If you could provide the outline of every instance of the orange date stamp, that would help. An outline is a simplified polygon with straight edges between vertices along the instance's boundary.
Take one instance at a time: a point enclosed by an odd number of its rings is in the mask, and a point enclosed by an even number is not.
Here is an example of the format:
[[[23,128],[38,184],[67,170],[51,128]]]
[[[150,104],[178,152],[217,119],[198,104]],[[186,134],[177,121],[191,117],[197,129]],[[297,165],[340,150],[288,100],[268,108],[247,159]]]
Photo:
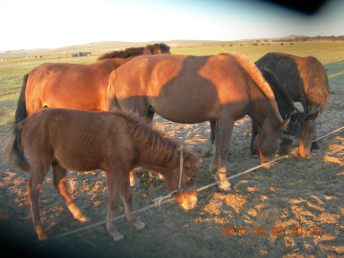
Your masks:
[[[266,230],[264,226],[258,227],[254,227],[251,229],[247,228],[249,227],[241,226],[239,227],[233,226],[228,227],[224,226],[221,228],[222,232],[221,236],[243,236],[247,235],[260,236],[268,235],[277,236],[284,236],[288,235],[293,236],[304,236],[302,235],[311,236],[320,236],[322,232],[322,231],[321,227],[316,227],[312,226],[308,228],[306,227],[291,227],[290,230],[285,229],[287,228],[281,227],[273,227],[269,230]]]

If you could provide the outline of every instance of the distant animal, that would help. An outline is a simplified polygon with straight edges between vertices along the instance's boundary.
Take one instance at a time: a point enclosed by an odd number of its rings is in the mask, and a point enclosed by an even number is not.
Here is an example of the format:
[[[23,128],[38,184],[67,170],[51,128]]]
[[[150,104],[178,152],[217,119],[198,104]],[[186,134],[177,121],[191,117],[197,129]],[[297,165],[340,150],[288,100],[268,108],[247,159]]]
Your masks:
[[[284,45],[284,43],[279,44],[282,45]]]
[[[211,171],[217,180],[226,179],[226,163],[228,156],[231,136],[235,121],[242,118],[247,114],[255,121],[261,133],[257,136],[254,145],[258,152],[263,164],[268,162],[274,154],[283,138],[282,132],[290,120],[284,121],[280,115],[272,90],[255,65],[247,57],[236,54],[223,54],[214,56],[157,55],[153,56],[140,56],[121,66],[110,74],[108,90],[109,104],[109,110],[118,109],[125,109],[137,111],[139,115],[151,121],[155,113],[171,121],[179,123],[198,123],[208,121],[217,121],[216,134]],[[218,186],[226,191],[230,191],[230,184],[226,180]]]
[[[293,45],[292,41],[290,44],[291,45]]]
[[[292,55],[280,53],[268,53],[257,61],[255,64],[260,70],[269,69],[278,79],[294,102],[301,102],[304,110],[303,115],[304,119],[301,123],[300,140],[300,155],[305,158],[310,155],[312,149],[320,149],[316,142],[312,142],[316,134],[316,118],[318,117],[319,113],[325,110],[331,95],[326,72],[322,64],[315,57],[300,57]],[[292,139],[285,138],[281,146],[283,151],[284,147],[286,152],[290,152]]]
[[[157,171],[164,175],[168,189],[172,191],[177,190],[174,195],[184,209],[194,208],[197,201],[197,191],[195,187],[198,157],[190,151],[180,151],[181,142],[168,137],[163,133],[150,127],[135,114],[127,112],[95,112],[79,110],[49,108],[39,110],[26,119],[15,125],[6,138],[4,149],[5,159],[13,166],[30,173],[30,178],[27,184],[28,193],[33,219],[33,225],[40,241],[47,238],[43,230],[39,215],[38,204],[38,197],[41,185],[52,164],[53,170],[53,185],[65,200],[68,208],[75,218],[82,222],[89,220],[74,203],[67,190],[67,181],[66,177],[67,169],[81,172],[98,169],[104,170],[107,176],[108,204],[108,219],[114,218],[121,196],[124,202],[126,214],[133,211],[132,202],[132,193],[129,180],[129,172],[136,166],[140,166]],[[114,221],[107,222],[107,229],[116,242],[124,237],[117,231]],[[135,215],[130,215],[126,218],[138,230],[143,229],[145,225],[137,219]],[[25,158],[23,148],[27,151],[30,158],[30,164]],[[183,156],[182,170],[180,172],[180,155]]]

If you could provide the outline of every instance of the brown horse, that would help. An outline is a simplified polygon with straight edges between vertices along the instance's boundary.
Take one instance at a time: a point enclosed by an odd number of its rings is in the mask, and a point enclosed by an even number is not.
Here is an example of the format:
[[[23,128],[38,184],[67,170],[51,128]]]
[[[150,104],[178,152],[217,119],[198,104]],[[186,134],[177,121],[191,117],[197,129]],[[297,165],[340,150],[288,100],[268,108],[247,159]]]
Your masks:
[[[318,116],[320,111],[324,111],[330,99],[330,91],[327,74],[322,64],[315,57],[300,57],[287,54],[277,53],[268,53],[256,62],[256,66],[262,71],[268,69],[273,72],[292,99],[293,101],[302,103],[304,110],[304,116],[307,118],[301,123],[300,140],[300,155],[305,158],[311,153],[312,148],[319,149],[319,148],[315,141],[312,145],[312,143],[316,133],[316,124],[315,120]],[[281,146],[281,147],[289,152],[291,148],[291,144],[286,138]]]
[[[214,155],[211,166],[211,171],[218,181],[226,178],[226,161],[228,157],[230,139],[235,121],[242,118],[247,114],[255,121],[259,129],[259,134],[255,141],[255,146],[263,163],[269,161],[276,151],[283,138],[282,132],[289,120],[284,122],[279,114],[274,95],[269,85],[255,65],[246,57],[237,55],[221,54],[223,55],[197,57],[193,56],[171,55],[141,56],[123,65],[110,74],[108,90],[110,110],[123,108],[137,111],[140,116],[145,116],[151,120],[155,112],[169,120],[179,123],[198,123],[208,121],[217,121]],[[218,186],[226,191],[230,191],[230,184],[226,180]]]
[[[27,187],[33,218],[33,224],[39,239],[46,239],[39,216],[38,205],[39,190],[45,176],[48,172],[51,164],[53,168],[53,185],[65,200],[68,208],[76,219],[83,222],[88,220],[73,202],[67,191],[66,173],[68,168],[75,171],[87,171],[97,169],[101,169],[107,172],[108,198],[108,219],[113,218],[121,196],[124,201],[126,214],[132,211],[132,194],[129,179],[129,172],[136,166],[140,166],[157,171],[164,175],[167,187],[173,192],[179,185],[186,191],[174,192],[175,196],[183,208],[187,209],[195,207],[197,200],[197,190],[185,189],[195,185],[198,158],[192,152],[180,151],[180,142],[174,139],[169,138],[161,132],[153,129],[135,114],[118,112],[94,112],[78,110],[49,108],[40,110],[34,113],[29,117],[15,126],[6,138],[4,153],[7,161],[14,166],[30,173],[30,178]],[[117,231],[114,221],[107,222],[107,229],[116,242],[124,237]],[[144,224],[136,219],[135,215],[131,215],[126,218],[139,230],[144,228]],[[180,171],[179,156],[183,152],[184,161],[182,173]],[[30,157],[31,165],[25,160],[23,149],[27,151]]]
[[[170,53],[168,45],[162,44],[157,44],[153,45],[148,45],[144,48],[131,48],[121,51],[114,51],[103,55],[98,58],[99,61],[91,64],[45,63],[39,66],[24,76],[24,80],[15,116],[15,123],[18,123],[37,110],[46,107],[67,108],[94,111],[106,111],[108,107],[106,103],[107,99],[107,90],[109,74],[118,67],[139,55],[149,55],[166,53]]]
[[[122,51],[114,51],[103,55],[98,58],[99,61],[91,64],[46,63],[39,66],[24,76],[24,82],[18,102],[15,117],[15,123],[18,123],[37,110],[46,107],[65,108],[86,110],[93,111],[106,111],[108,107],[107,102],[107,90],[109,74],[118,67],[139,55],[147,55],[169,53],[169,46],[162,44],[148,45],[145,47],[133,48],[129,48]],[[135,186],[140,186],[139,182],[136,178]],[[132,185],[135,177],[131,175]]]

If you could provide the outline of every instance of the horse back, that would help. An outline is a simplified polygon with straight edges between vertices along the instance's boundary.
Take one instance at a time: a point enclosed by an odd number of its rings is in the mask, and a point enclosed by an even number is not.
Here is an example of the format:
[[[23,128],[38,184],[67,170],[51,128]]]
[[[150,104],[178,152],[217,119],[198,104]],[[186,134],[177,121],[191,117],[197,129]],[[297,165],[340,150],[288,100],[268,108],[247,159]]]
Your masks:
[[[30,72],[26,88],[25,94],[27,102],[26,105],[28,116],[35,111],[46,106],[49,107],[66,108],[88,110],[95,111],[106,110],[104,102],[106,98],[106,93],[108,81],[108,77],[112,70],[118,67],[118,60],[105,60],[86,65],[79,64],[57,63],[46,63],[39,66]]]
[[[300,57],[292,55],[279,53],[268,53],[256,62],[257,67],[261,70],[268,69],[274,73],[294,101],[302,103],[305,110],[307,110],[309,104],[314,104],[319,105],[324,110],[329,100],[330,93],[326,71],[321,63],[315,58],[310,56],[306,57]]]
[[[196,123],[202,120],[214,120],[219,109],[226,105],[247,105],[249,100],[248,91],[249,93],[247,81],[251,79],[242,66],[231,56],[224,55],[199,57],[195,56],[171,55],[155,55],[150,56],[140,56],[121,66],[109,76],[109,85],[121,105],[125,107],[142,110],[143,114],[150,106],[154,112],[162,115],[166,118],[173,121],[183,122],[190,121],[189,118],[193,117],[192,122]],[[202,119],[195,114],[202,114]]]

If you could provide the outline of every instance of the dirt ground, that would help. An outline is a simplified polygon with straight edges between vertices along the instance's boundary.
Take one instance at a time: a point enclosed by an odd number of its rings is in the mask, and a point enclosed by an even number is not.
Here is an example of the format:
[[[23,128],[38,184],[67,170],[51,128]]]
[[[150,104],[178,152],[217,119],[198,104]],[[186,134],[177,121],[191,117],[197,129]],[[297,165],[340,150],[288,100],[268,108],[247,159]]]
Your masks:
[[[125,236],[123,243],[115,243],[103,225],[39,245],[36,234],[32,226],[31,214],[26,187],[29,175],[12,168],[0,157],[0,230],[2,250],[7,249],[11,251],[7,255],[21,254],[46,257],[300,257],[344,257],[344,130],[318,141],[322,153],[314,153],[309,159],[303,159],[295,152],[277,163],[269,169],[261,168],[231,180],[233,190],[227,194],[219,191],[217,185],[199,192],[197,208],[184,212],[175,201],[151,209],[137,214],[138,218],[147,225],[145,231],[137,231],[124,219],[117,221],[118,230]],[[75,202],[92,221],[82,224],[73,219],[64,202],[52,185],[52,175],[50,170],[41,188],[39,206],[44,229],[49,238],[106,219],[107,209],[107,193],[105,171],[68,172],[69,190]],[[249,153],[250,135],[249,129],[250,121],[249,116],[237,121],[233,132],[227,166],[228,177],[260,164],[259,160],[252,158]],[[196,154],[209,153],[212,149],[209,139],[210,131],[208,122],[194,125],[184,125],[171,123],[156,115],[155,121],[156,126],[173,137],[182,139]],[[149,177],[146,170],[140,168],[137,173],[143,187],[133,190],[133,203],[136,210],[152,204],[152,199],[169,194],[165,184]],[[342,95],[332,95],[328,108],[317,120],[317,136],[326,134],[344,125],[344,104]],[[212,156],[204,155],[201,161],[197,179],[198,187],[213,183],[215,179],[210,175],[209,168]],[[122,202],[117,215],[125,213]],[[0,135],[1,147],[6,135]],[[4,250],[0,256],[6,257]],[[298,147],[298,141],[294,147]]]

